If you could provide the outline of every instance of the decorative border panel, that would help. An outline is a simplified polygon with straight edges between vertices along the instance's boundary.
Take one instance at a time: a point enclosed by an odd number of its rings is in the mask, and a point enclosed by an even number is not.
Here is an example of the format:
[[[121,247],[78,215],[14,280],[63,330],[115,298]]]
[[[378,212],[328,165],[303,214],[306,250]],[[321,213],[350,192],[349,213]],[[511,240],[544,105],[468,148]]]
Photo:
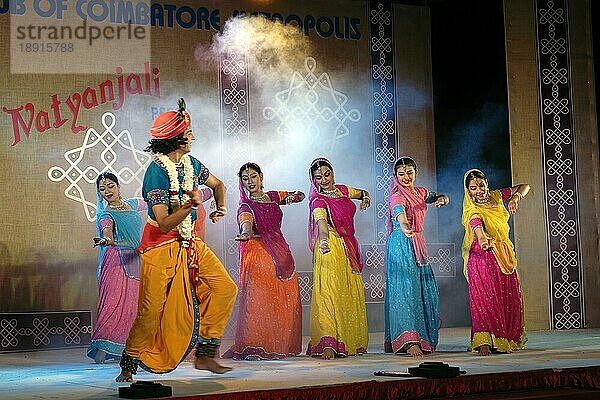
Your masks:
[[[92,329],[90,311],[69,311],[65,312],[6,313],[0,313],[0,353],[9,352],[45,350],[88,346],[90,341]]]
[[[580,242],[576,170],[575,135],[572,118],[573,114],[571,89],[569,29],[566,0],[536,0],[536,22],[542,151],[546,215],[548,228],[551,308],[551,328],[556,329],[584,328],[584,311],[582,287],[582,268],[580,254]]]
[[[299,287],[300,291],[301,303],[303,307],[309,307],[311,303],[312,292],[313,286],[313,271],[297,271]]]
[[[385,286],[385,258],[387,234],[388,196],[392,173],[397,151],[396,138],[396,108],[394,54],[394,23],[393,4],[389,1],[375,1],[371,0],[369,6],[371,69],[371,83],[372,87],[371,100],[373,114],[372,129],[374,141],[374,158],[373,163],[375,179],[375,193],[371,194],[372,204],[375,209],[374,217],[375,237],[375,244],[360,245],[364,263],[363,278],[365,285],[365,296],[367,302],[384,302]]]
[[[363,267],[362,275],[365,289],[365,301],[368,303],[384,303],[385,299],[386,279],[386,265],[385,261],[386,253],[386,243],[381,244],[372,244],[360,245]]]
[[[232,278],[237,282],[238,268],[238,245],[233,239],[238,232],[237,223],[237,201],[238,183],[237,174],[232,174],[231,171],[237,171],[240,165],[248,161],[249,137],[249,116],[248,69],[247,61],[236,54],[222,56],[220,62],[221,120],[221,145],[224,170],[229,172],[223,174],[228,193],[234,194],[227,197],[227,207],[230,211],[224,219],[225,225],[223,236],[223,242],[225,246],[225,264]]]
[[[374,173],[376,177],[376,192],[372,197],[376,220],[376,244],[385,244],[387,235],[387,221],[388,209],[387,198],[392,176],[393,165],[396,157],[396,108],[394,58],[394,49],[393,40],[394,36],[392,3],[388,1],[371,1],[369,13],[370,21],[370,33],[371,69],[373,121],[372,129],[374,134]]]
[[[248,63],[246,59],[233,53],[220,58],[219,78],[220,88],[222,164],[225,172],[223,176],[228,193],[233,194],[228,196],[226,206],[229,211],[223,220],[224,224],[223,235],[225,265],[230,275],[234,281],[238,282],[238,246],[234,239],[238,232],[237,218],[238,196],[238,181],[236,172],[232,175],[231,171],[237,171],[242,164],[248,161],[250,145],[249,140],[249,116]],[[223,336],[228,337],[234,337],[235,318],[231,318]]]
[[[446,277],[454,278],[457,274],[457,263],[454,243],[427,243],[427,245],[429,256],[429,261],[433,272],[436,278]],[[462,263],[461,265],[461,272],[462,270]]]

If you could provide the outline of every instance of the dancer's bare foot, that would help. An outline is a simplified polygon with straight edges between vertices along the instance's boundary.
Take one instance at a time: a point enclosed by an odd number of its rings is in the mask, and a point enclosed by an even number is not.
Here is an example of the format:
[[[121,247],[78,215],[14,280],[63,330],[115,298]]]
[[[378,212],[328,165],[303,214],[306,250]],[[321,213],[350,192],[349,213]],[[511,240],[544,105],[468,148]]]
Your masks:
[[[207,370],[214,373],[219,374],[223,374],[232,370],[233,368],[220,365],[214,359],[207,356],[200,356],[195,358],[195,366],[194,364],[195,369],[203,370]]]
[[[100,350],[98,350],[96,354],[94,359],[95,361],[95,363],[102,364],[105,362],[106,354],[104,351]]]
[[[491,355],[491,350],[489,345],[485,344],[486,345],[481,345],[478,350],[478,355],[481,356],[487,356]]]
[[[333,359],[335,356],[335,352],[332,350],[334,349],[326,348],[323,353],[321,357],[322,359],[327,360]]]
[[[414,344],[407,348],[407,353],[411,355],[413,357],[423,357],[424,354],[423,353],[419,345],[418,344]]]
[[[116,382],[133,382],[133,380],[131,371],[126,371],[122,369],[120,374],[115,378]]]

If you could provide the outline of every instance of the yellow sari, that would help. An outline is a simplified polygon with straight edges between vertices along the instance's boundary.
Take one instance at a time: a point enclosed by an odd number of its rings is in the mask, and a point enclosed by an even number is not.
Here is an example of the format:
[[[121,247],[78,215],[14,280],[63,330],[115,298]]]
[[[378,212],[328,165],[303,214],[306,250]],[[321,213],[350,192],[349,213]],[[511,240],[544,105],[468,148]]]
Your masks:
[[[321,356],[326,348],[330,348],[340,357],[366,353],[368,342],[368,334],[364,288],[361,274],[353,271],[346,253],[343,240],[334,231],[330,231],[329,236],[330,253],[323,254],[315,247],[314,256],[313,290],[310,311],[310,326],[311,338],[307,354],[314,356]]]

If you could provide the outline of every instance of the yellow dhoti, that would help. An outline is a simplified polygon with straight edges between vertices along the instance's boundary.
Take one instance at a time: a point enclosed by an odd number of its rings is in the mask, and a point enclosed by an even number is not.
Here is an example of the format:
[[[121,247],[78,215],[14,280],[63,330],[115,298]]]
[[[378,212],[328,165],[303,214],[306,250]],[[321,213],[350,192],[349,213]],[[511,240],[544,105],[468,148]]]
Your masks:
[[[198,273],[199,281],[197,282],[196,293],[199,304],[200,318],[200,323],[199,332],[200,340],[205,339],[220,339],[226,327],[234,307],[238,289],[221,262],[211,250],[200,240],[196,238],[196,249],[198,256]]]
[[[156,373],[166,373],[176,368],[183,360],[199,339],[217,339],[221,337],[234,306],[237,288],[220,261],[205,243],[199,239],[194,239],[192,244],[197,255],[199,284],[196,298],[193,285],[190,281],[188,263],[188,252],[177,239],[148,249],[142,255],[138,312],[126,343],[125,352],[136,360],[146,370]]]

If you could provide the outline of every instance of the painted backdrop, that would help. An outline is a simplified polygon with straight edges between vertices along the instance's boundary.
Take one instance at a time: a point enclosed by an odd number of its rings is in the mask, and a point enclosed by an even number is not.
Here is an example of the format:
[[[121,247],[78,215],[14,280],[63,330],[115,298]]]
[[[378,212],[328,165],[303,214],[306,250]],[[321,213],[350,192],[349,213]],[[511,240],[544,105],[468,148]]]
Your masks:
[[[382,306],[385,283],[384,261],[386,197],[397,152],[414,156],[421,165],[421,182],[435,190],[435,155],[432,116],[428,9],[364,1],[320,2],[195,1],[163,2],[93,0],[5,1],[0,2],[0,67],[3,83],[0,89],[0,152],[2,156],[0,210],[4,217],[0,223],[0,310],[4,316],[6,341],[0,351],[85,344],[89,337],[97,295],[95,276],[97,254],[90,239],[95,235],[96,175],[110,169],[121,179],[124,196],[139,195],[145,169],[151,159],[145,149],[153,119],[165,110],[175,108],[179,97],[185,98],[197,139],[191,153],[227,184],[229,214],[220,224],[207,224],[207,241],[237,280],[236,208],[238,203],[237,172],[241,164],[252,160],[263,167],[265,188],[309,191],[308,168],[311,159],[323,155],[332,160],[338,182],[369,190],[375,200],[371,209],[356,216],[357,234],[365,260],[364,279],[371,331],[383,330]],[[284,231],[296,260],[307,327],[313,267],[306,239],[307,201],[284,209]],[[438,277],[456,277],[453,245],[436,243],[435,221],[430,236],[433,260]],[[407,140],[399,126],[411,130]]]

